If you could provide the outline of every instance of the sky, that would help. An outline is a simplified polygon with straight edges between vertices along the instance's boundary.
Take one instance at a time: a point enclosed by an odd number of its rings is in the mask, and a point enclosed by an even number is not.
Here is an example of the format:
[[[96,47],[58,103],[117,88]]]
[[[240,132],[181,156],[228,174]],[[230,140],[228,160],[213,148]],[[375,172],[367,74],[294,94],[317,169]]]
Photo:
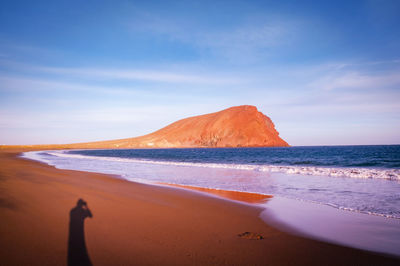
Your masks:
[[[282,138],[292,145],[333,145],[400,144],[400,15],[400,0],[340,1],[141,1],[73,1],[33,1],[3,0],[0,10],[0,144],[32,144],[69,143],[134,137],[149,133],[182,118],[219,111],[232,106],[253,105],[272,119]]]

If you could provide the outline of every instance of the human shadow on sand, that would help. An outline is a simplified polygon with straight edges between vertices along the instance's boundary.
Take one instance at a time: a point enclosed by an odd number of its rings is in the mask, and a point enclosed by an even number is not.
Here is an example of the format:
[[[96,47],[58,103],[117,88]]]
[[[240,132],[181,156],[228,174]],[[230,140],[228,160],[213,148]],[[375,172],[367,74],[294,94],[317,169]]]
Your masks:
[[[92,214],[88,207],[86,202],[82,199],[79,199],[76,206],[70,210],[70,216],[69,230],[68,247],[68,255],[67,262],[68,266],[83,265],[87,266],[92,264],[87,251],[85,242],[84,227],[84,221],[87,217],[92,218]]]

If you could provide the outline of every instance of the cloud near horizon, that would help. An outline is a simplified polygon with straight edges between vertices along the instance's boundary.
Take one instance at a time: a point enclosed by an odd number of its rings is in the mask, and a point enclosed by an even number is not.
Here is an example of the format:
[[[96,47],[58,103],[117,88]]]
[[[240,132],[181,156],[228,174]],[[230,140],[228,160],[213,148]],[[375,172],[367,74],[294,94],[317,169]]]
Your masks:
[[[299,122],[306,118],[308,124],[319,124],[328,118],[331,125],[359,123],[364,121],[355,117],[373,117],[398,112],[400,106],[398,102],[400,81],[397,72],[385,72],[369,74],[370,70],[366,71],[361,69],[355,73],[353,64],[347,63],[338,68],[336,64],[325,64],[317,66],[302,67],[301,80],[297,77],[294,84],[289,85],[281,80],[282,72],[278,70],[266,76],[253,73],[231,74],[241,82],[227,80],[226,86],[221,86],[222,79],[218,79],[218,73],[208,73],[213,79],[202,78],[209,82],[198,83],[194,72],[189,74],[187,79],[180,79],[185,75],[168,72],[167,81],[163,81],[164,75],[148,78],[133,77],[125,73],[132,73],[123,69],[103,69],[99,72],[93,68],[52,68],[31,66],[27,69],[33,73],[45,73],[46,77],[38,78],[26,78],[25,75],[0,76],[1,84],[0,92],[15,98],[25,106],[16,108],[6,105],[0,109],[2,119],[0,127],[5,130],[9,129],[50,128],[69,128],[76,135],[83,129],[90,131],[90,127],[105,128],[101,124],[113,125],[115,129],[112,135],[108,128],[104,137],[98,136],[96,140],[136,136],[145,134],[166,125],[166,121],[170,122],[193,115],[202,114],[223,109],[232,105],[251,104],[255,105],[263,112],[272,118],[283,138],[296,140],[297,135],[290,132],[300,132],[296,127]],[[208,87],[216,80],[213,87],[223,91],[214,93],[214,101],[219,103],[220,108],[212,107],[207,102],[213,90]],[[147,89],[143,89],[144,84],[117,85],[120,80],[134,80],[145,81]],[[100,104],[92,103],[88,104],[88,97],[101,97],[108,97],[110,105],[103,99]],[[191,95],[187,98],[185,87],[178,87],[183,84],[196,83]],[[298,67],[284,70],[285,75],[298,77]],[[70,138],[70,142],[92,140],[88,135],[84,138]],[[156,88],[161,82],[163,91],[175,92],[171,95],[162,93]],[[70,79],[71,75],[84,79],[82,83]],[[250,97],[246,88],[258,96],[257,99]],[[72,106],[78,107],[78,110],[68,111]],[[132,129],[132,125],[140,125],[140,129]],[[350,113],[347,119],[337,119]],[[52,142],[63,143],[55,137]],[[301,95],[292,93],[301,89]],[[236,98],[228,94],[235,91]],[[99,85],[98,79],[107,83]],[[80,99],[71,95],[80,94]],[[14,137],[7,141],[11,145]],[[28,111],[39,109],[49,111]],[[37,139],[34,143],[44,143]],[[297,120],[291,124],[286,121]],[[136,73],[146,73],[140,70]],[[91,80],[96,81],[92,86]],[[306,127],[304,134],[309,131]],[[229,76],[225,71],[223,75]]]

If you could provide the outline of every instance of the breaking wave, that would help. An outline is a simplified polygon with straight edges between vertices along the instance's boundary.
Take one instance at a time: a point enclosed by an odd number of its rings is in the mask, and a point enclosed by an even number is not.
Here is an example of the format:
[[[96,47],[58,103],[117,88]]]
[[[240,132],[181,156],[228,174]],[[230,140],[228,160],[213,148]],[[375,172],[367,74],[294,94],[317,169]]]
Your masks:
[[[344,177],[351,178],[361,178],[368,179],[373,178],[391,180],[400,181],[400,169],[379,169],[373,168],[351,167],[347,168],[343,167],[327,167],[305,166],[294,166],[274,165],[252,164],[239,164],[217,163],[202,163],[190,162],[168,161],[163,161],[144,159],[97,156],[93,156],[76,154],[72,154],[65,151],[48,151],[47,154],[49,155],[67,158],[84,159],[92,159],[105,161],[141,163],[147,164],[168,165],[179,166],[200,167],[228,169],[247,170],[252,171],[273,172],[289,174],[311,175],[316,176]]]

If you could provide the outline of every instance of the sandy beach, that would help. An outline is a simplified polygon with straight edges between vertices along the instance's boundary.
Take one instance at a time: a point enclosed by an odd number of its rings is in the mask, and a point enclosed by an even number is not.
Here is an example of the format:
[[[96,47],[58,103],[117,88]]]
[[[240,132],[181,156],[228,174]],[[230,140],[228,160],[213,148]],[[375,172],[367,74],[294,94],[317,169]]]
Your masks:
[[[69,233],[69,213],[80,198],[85,199],[94,217],[85,219],[84,232],[87,249],[92,265],[282,265],[399,265],[398,259],[291,235],[280,231],[264,223],[259,217],[261,209],[232,201],[207,196],[201,193],[176,188],[160,187],[129,182],[108,175],[59,169],[41,163],[19,158],[19,150],[7,151],[2,150],[0,154],[0,265],[66,265]],[[243,232],[252,232],[262,236],[261,241],[239,237]]]

